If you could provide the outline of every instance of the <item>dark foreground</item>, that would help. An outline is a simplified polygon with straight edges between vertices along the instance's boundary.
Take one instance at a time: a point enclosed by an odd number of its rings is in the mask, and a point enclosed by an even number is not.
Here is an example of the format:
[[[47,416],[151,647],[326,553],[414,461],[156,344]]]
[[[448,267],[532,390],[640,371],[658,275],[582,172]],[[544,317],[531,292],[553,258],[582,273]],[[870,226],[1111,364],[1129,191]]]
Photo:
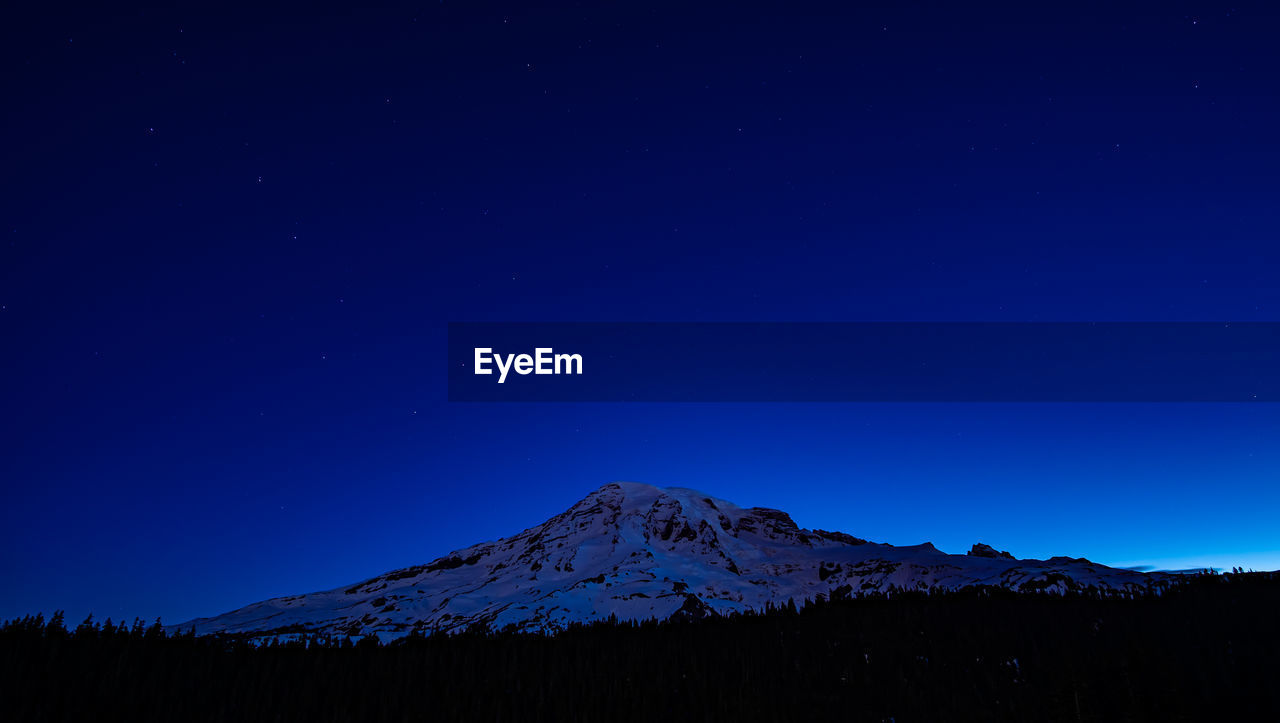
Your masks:
[[[1065,596],[1017,595],[992,589],[930,595],[910,593],[783,608],[760,615],[663,624],[599,624],[548,637],[477,631],[457,636],[413,637],[390,645],[317,639],[255,647],[238,640],[165,635],[158,626],[82,625],[74,631],[36,617],[10,622],[0,630],[0,720],[364,721],[369,720],[723,721],[834,720],[1280,720],[1280,574],[1198,575],[1159,597],[1105,598],[1086,591]]]

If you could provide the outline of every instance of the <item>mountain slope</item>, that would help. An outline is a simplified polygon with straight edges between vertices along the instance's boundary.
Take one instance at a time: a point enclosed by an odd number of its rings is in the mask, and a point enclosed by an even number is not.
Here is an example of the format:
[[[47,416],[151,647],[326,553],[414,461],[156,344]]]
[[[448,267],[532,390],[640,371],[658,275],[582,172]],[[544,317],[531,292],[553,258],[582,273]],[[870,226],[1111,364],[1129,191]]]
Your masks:
[[[687,488],[662,488],[636,483],[611,483],[598,489],[558,516],[511,537],[464,548],[427,564],[398,570],[335,590],[268,600],[211,618],[200,618],[173,628],[199,633],[273,633],[307,631],[357,635],[375,633],[385,637],[403,635],[414,629],[457,629],[477,622],[535,630],[555,630],[569,623],[617,616],[623,619],[667,618],[763,608],[766,604],[898,587],[918,589],[994,585],[1026,590],[1095,586],[1110,589],[1144,588],[1161,580],[1161,576],[1110,568],[1081,559],[1017,560],[980,543],[967,555],[948,555],[927,544],[901,547],[867,542],[842,533],[800,529],[785,512],[764,508],[744,508]]]

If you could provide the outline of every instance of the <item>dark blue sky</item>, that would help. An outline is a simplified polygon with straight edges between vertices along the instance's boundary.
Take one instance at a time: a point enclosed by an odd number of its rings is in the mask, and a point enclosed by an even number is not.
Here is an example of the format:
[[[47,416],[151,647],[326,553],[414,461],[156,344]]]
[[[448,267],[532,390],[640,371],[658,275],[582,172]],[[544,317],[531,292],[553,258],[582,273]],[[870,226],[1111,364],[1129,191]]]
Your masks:
[[[0,617],[65,607],[69,616],[162,616],[171,623],[271,596],[333,587],[535,524],[611,479],[696,487],[740,503],[783,507],[803,525],[960,552],[979,539],[1022,556],[1079,555],[1114,564],[1280,566],[1274,519],[1280,508],[1280,407],[1220,404],[470,405],[445,402],[446,321],[1280,320],[1280,251],[1277,210],[1280,110],[1276,11],[1265,3],[984,9],[897,3],[840,11],[785,5],[756,9],[668,4],[532,9],[443,2],[375,11],[238,14],[223,10],[4,11],[0,231],[0,484]]]

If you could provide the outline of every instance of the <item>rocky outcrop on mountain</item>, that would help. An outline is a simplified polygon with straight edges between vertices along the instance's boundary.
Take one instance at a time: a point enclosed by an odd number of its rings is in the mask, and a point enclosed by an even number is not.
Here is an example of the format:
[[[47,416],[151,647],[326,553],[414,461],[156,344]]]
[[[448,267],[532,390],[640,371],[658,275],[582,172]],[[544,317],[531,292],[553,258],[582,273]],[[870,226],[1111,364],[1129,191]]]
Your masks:
[[[982,543],[975,543],[967,554],[969,556],[989,558],[994,558],[1015,559],[1012,554],[1006,551],[999,551],[989,545]]]

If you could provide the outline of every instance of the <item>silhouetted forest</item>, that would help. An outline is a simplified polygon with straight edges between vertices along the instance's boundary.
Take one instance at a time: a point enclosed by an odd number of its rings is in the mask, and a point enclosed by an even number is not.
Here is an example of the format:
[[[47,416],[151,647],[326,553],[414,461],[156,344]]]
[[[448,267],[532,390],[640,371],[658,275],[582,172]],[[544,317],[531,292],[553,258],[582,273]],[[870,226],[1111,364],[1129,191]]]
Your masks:
[[[664,623],[598,623],[547,636],[478,629],[455,635],[414,635],[390,643],[309,636],[260,644],[225,636],[166,635],[159,625],[86,622],[68,631],[61,618],[24,617],[0,627],[0,720],[344,721],[556,721],[1005,720],[1009,721],[1280,720],[1280,575],[1271,572],[1192,576],[1160,595],[1123,596],[1084,590],[1059,596],[979,589],[945,593],[903,592],[789,605],[757,614]]]

